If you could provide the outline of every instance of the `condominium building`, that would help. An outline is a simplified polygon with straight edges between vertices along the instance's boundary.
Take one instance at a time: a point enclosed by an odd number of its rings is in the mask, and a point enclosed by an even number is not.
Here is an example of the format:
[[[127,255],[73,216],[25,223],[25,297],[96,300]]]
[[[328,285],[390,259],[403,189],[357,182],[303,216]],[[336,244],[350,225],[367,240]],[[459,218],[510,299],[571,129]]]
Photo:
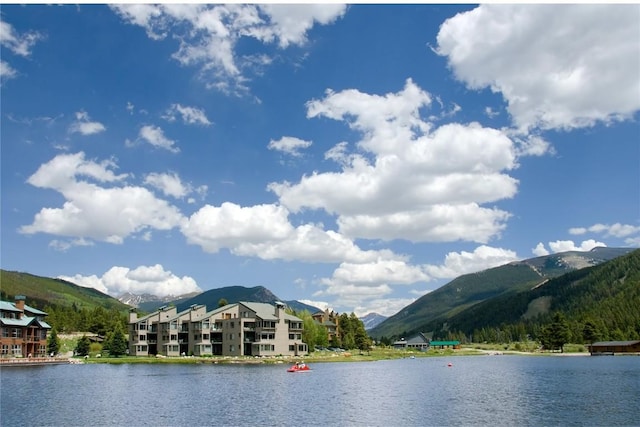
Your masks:
[[[328,308],[323,311],[319,311],[311,315],[313,319],[317,324],[321,325],[327,329],[328,342],[331,343],[339,337],[338,327],[339,321],[339,315],[332,310],[330,312]]]
[[[176,356],[184,355],[261,356],[290,355],[302,355],[308,352],[307,345],[302,342],[303,322],[300,318],[285,313],[285,305],[281,303],[271,304],[252,302],[239,302],[208,311],[204,305],[194,305],[179,313],[175,307],[163,307],[152,313],[140,318],[135,311],[130,312],[129,327],[129,354],[143,356],[153,355]]]
[[[14,302],[0,301],[0,357],[11,357],[46,356],[47,333],[51,326],[43,320],[48,314],[25,304],[26,297],[21,295],[17,295]]]

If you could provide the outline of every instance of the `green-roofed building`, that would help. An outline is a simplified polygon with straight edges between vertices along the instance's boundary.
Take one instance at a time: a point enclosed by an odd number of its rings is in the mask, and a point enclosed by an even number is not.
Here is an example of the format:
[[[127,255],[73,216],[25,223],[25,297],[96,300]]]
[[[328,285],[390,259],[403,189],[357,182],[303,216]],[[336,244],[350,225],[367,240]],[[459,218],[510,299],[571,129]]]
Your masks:
[[[0,301],[0,357],[4,358],[19,357],[46,357],[47,334],[51,327],[44,319],[47,313],[25,304],[26,297],[22,295],[17,295],[14,302],[4,301]]]
[[[431,340],[430,345],[432,348],[441,349],[451,348],[452,349],[460,349],[460,342],[458,341],[432,341]]]

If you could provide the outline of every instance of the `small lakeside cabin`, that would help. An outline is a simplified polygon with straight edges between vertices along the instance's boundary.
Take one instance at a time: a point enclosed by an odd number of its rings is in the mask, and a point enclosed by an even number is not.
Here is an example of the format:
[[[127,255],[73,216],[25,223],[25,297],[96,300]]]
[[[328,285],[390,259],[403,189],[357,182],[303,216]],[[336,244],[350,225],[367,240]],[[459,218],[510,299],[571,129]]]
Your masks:
[[[626,354],[633,353],[640,354],[640,340],[634,340],[630,341],[610,341],[596,342],[587,346],[591,355],[603,355]]]

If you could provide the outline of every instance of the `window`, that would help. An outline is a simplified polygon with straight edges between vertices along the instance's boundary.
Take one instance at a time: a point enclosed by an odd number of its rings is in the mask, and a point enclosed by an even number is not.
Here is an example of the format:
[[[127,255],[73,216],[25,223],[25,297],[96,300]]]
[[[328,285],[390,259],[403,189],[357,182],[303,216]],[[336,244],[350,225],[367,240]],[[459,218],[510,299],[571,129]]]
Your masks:
[[[177,334],[171,334],[170,337],[170,341],[176,341],[177,339]]]
[[[146,339],[146,335],[142,334],[143,335],[139,335],[139,341],[145,341]]]
[[[12,333],[12,337],[17,338],[21,338],[22,336],[22,329],[17,328],[13,328]]]
[[[21,345],[12,345],[12,352],[13,356],[19,356],[22,354],[22,350]]]
[[[289,351],[295,351],[295,346],[293,345],[289,345]]]
[[[7,345],[2,345],[0,353],[3,355],[4,355],[8,354],[9,350],[9,346]]]
[[[234,328],[235,324],[235,322],[230,322],[230,327],[233,328]]]
[[[9,328],[2,328],[2,337],[7,338],[9,337]]]
[[[210,339],[210,335],[208,334],[203,334],[202,337],[203,340],[208,340]]]

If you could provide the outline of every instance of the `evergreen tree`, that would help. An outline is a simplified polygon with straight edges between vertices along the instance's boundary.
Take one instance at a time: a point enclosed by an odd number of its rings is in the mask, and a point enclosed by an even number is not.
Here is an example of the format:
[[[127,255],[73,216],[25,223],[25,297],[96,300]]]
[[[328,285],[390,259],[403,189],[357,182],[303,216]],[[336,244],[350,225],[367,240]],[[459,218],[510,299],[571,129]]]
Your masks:
[[[121,327],[117,326],[113,332],[108,333],[103,348],[108,350],[110,356],[118,357],[122,355],[126,354],[128,344],[124,334]]]
[[[569,325],[564,316],[561,312],[556,312],[553,317],[553,321],[543,329],[543,344],[546,348],[553,349],[559,349],[562,353],[565,344],[569,341],[570,335]]]
[[[91,343],[89,339],[86,335],[83,335],[78,341],[75,350],[76,355],[81,356],[85,356],[89,354],[90,346]]]
[[[47,350],[49,354],[56,355],[59,353],[60,345],[60,341],[57,335],[57,331],[54,327],[51,331],[51,332],[47,341]]]
[[[592,320],[587,320],[583,327],[583,337],[584,341],[590,344],[599,340],[600,333],[599,333],[597,325]]]

